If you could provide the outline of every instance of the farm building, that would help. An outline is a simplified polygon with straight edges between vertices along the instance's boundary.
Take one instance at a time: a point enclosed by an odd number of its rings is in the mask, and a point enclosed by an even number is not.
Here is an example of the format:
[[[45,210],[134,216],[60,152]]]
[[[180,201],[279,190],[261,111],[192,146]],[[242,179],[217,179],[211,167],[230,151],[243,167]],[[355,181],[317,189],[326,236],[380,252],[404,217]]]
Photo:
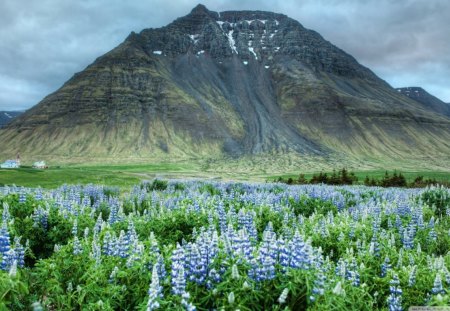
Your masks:
[[[48,167],[46,163],[44,162],[46,161],[36,161],[38,162],[34,162],[33,166],[32,166],[33,168],[42,169],[47,169]]]
[[[15,160],[6,160],[4,163],[0,164],[0,168],[19,168],[20,164],[21,163]]]

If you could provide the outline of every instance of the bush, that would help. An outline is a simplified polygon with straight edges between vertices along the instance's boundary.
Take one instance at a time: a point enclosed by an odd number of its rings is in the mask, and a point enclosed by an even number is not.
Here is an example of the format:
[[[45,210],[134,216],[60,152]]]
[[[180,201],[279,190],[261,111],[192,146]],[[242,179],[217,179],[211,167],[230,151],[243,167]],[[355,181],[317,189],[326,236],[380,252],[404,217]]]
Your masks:
[[[433,209],[437,217],[441,218],[445,216],[447,212],[447,209],[450,209],[450,194],[448,189],[442,186],[436,187],[431,186],[426,189],[422,194],[420,198],[422,201]]]

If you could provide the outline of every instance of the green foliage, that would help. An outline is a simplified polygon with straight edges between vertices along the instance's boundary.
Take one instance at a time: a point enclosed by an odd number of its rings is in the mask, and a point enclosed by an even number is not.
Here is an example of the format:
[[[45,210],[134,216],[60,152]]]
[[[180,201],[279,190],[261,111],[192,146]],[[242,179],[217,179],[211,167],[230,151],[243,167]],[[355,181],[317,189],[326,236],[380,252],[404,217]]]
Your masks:
[[[440,218],[444,217],[447,213],[447,209],[450,209],[450,193],[448,189],[442,186],[440,187],[429,187],[422,193],[421,198],[422,201],[433,209],[436,216]]]
[[[6,273],[0,270],[0,310],[22,310],[27,308],[29,306],[27,304],[29,291],[28,289],[27,282],[22,280],[22,276],[20,271],[13,275]]]
[[[330,212],[336,214],[338,210],[336,206],[330,201],[325,201],[318,198],[314,198],[303,196],[299,200],[295,200],[292,198],[289,199],[289,204],[293,209],[295,215],[302,215],[306,217],[310,216],[314,213],[325,215]]]
[[[150,183],[144,183],[140,186],[148,191],[152,191],[154,190],[161,191],[167,189],[168,183],[168,182],[164,180],[155,179]]]

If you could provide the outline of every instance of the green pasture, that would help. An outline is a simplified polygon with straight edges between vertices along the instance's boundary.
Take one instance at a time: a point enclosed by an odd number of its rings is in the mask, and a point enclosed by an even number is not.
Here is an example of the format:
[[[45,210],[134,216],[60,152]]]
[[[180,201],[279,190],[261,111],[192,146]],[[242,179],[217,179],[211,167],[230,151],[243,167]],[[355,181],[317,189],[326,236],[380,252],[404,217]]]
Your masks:
[[[113,186],[128,187],[138,183],[143,180],[151,179],[158,177],[162,174],[171,174],[176,173],[181,174],[190,172],[191,167],[185,165],[171,164],[151,164],[147,165],[132,165],[102,166],[62,166],[52,167],[48,169],[36,169],[29,167],[23,167],[16,169],[0,169],[0,185],[12,185],[14,184],[18,186],[52,188],[65,184],[86,184],[91,183],[109,185]]]
[[[296,180],[301,172],[288,174],[274,175],[270,175],[233,172],[234,171],[220,172],[211,172],[204,169],[201,165],[177,163],[162,163],[158,164],[103,165],[81,166],[74,166],[68,165],[51,167],[48,169],[42,170],[29,167],[22,167],[18,169],[0,169],[0,185],[13,185],[29,187],[34,187],[53,188],[65,184],[86,184],[90,183],[101,184],[126,188],[145,180],[150,180],[154,178],[213,178],[226,180],[269,181],[273,181],[281,177],[285,179],[291,178]],[[450,181],[450,172],[430,171],[400,171],[410,183],[415,177],[422,176],[439,181]],[[362,183],[367,175],[371,178],[380,179],[385,175],[385,170],[374,170],[370,171],[356,171],[355,174],[358,178],[358,183]],[[315,174],[310,172],[305,174],[305,178],[308,180]],[[323,171],[331,176],[333,171]],[[392,174],[393,170],[387,171]]]

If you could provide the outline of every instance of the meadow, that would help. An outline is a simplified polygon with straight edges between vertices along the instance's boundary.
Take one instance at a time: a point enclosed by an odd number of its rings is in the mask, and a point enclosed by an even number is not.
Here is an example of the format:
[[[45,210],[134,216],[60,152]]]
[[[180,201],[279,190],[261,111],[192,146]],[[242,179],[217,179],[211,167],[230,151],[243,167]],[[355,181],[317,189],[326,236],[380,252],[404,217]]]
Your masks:
[[[408,189],[353,186],[299,185],[223,182],[196,180],[154,180],[126,188],[101,185],[65,185],[52,189],[30,188],[7,186],[0,188],[0,205],[2,220],[0,235],[0,310],[70,310],[405,310],[410,306],[448,306],[450,302],[450,189],[442,187]]]
[[[297,180],[302,171],[298,171],[294,168],[290,168],[288,173],[274,174],[260,171],[250,172],[228,168],[224,171],[211,171],[211,167],[207,167],[200,163],[162,163],[152,164],[106,165],[70,165],[52,166],[46,170],[35,169],[30,166],[23,166],[17,169],[0,169],[0,186],[7,185],[13,185],[29,187],[55,188],[65,184],[87,184],[92,183],[129,189],[140,182],[157,178],[171,179],[176,178],[196,178],[263,182],[267,181],[272,182],[281,178],[286,181],[290,178]],[[417,176],[422,176],[426,179],[434,179],[440,182],[450,183],[450,172],[442,171],[417,171],[407,170],[401,172],[405,177],[408,183],[412,182]],[[375,170],[359,170],[353,171],[358,180],[357,184],[362,184],[366,176],[377,179],[382,179],[386,171],[379,169]],[[305,179],[310,179],[319,172],[314,171],[304,173]],[[321,170],[331,176],[333,171]],[[388,170],[391,175],[394,170]]]

